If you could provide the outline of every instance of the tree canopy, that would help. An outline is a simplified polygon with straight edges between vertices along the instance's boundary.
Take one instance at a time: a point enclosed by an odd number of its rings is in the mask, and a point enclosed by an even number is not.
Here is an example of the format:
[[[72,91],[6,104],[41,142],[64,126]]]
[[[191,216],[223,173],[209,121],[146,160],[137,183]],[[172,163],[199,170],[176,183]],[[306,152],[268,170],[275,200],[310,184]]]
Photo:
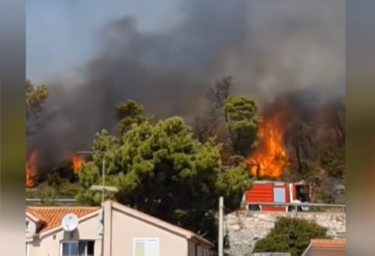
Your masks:
[[[26,79],[26,117],[27,127],[26,131],[27,135],[34,134],[37,130],[37,126],[39,119],[40,121],[40,116],[43,110],[43,106],[45,102],[48,97],[48,91],[46,85],[35,85],[28,79]]]
[[[224,170],[220,153],[223,145],[210,138],[205,142],[201,142],[195,139],[191,128],[179,117],[173,117],[153,123],[147,116],[142,115],[142,107],[131,101],[119,105],[118,112],[123,113],[117,115],[122,128],[126,127],[117,138],[104,130],[98,133],[94,141],[93,151],[105,152],[104,155],[94,155],[93,160],[85,164],[79,174],[79,178],[82,189],[77,197],[80,201],[91,204],[100,204],[100,194],[89,190],[90,185],[102,184],[102,158],[105,157],[105,185],[115,186],[119,192],[111,196],[120,202],[167,221],[212,238],[216,238],[215,218],[219,196],[224,196],[228,208],[233,210],[240,206],[241,199],[244,192],[252,184],[245,163],[239,162]]]
[[[230,97],[225,100],[224,106],[225,120],[226,120],[233,150],[235,154],[245,157],[248,156],[250,150],[256,145],[258,138],[258,125],[260,124],[261,120],[257,113],[258,109],[256,103],[252,100],[246,97]]]
[[[326,238],[327,228],[321,226],[314,222],[309,221],[304,219],[295,218],[281,217],[275,224],[274,228],[268,233],[266,237],[261,239],[257,241],[253,250],[253,253],[268,252],[287,252],[291,253],[291,256],[301,256],[308,246],[311,240],[311,239],[322,238]]]
[[[253,147],[257,145],[258,139],[258,126],[261,121],[257,106],[255,101],[247,97],[241,96],[232,96],[232,90],[234,85],[231,77],[226,77],[215,83],[209,90],[207,95],[208,103],[208,110],[205,116],[197,118],[195,125],[195,134],[200,141],[204,141],[208,138],[215,136],[219,142],[223,143],[222,158],[226,165],[233,161],[244,161],[244,158],[248,156]]]
[[[47,98],[48,96],[48,91],[46,86],[44,85],[35,85],[28,79],[26,79],[26,109],[28,113],[36,114],[41,112],[43,109],[43,104]]]

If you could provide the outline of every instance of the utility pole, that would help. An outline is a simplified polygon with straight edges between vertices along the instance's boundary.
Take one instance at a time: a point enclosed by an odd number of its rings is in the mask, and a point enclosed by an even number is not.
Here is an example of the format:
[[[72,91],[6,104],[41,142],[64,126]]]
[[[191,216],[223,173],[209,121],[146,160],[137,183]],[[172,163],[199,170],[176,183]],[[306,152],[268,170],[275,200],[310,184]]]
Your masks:
[[[224,254],[223,250],[224,248],[224,201],[223,197],[220,197],[219,200],[219,221],[218,240],[218,256],[223,256]]]
[[[105,157],[103,154],[102,161],[102,180],[103,178],[102,185],[102,204],[104,203],[105,199]]]
[[[117,188],[112,186],[105,186],[105,177],[106,179],[105,172],[105,163],[106,165],[105,156],[106,151],[78,151],[77,153],[81,154],[98,155],[102,156],[102,185],[92,185],[89,190],[96,191],[101,191],[102,195],[102,206],[101,204],[103,215],[104,213],[104,209],[103,204],[105,200],[105,191],[115,192],[119,192]],[[104,238],[104,230],[105,228],[104,223],[104,219],[103,221],[103,230],[101,242],[101,255],[104,256],[104,245],[105,247]]]

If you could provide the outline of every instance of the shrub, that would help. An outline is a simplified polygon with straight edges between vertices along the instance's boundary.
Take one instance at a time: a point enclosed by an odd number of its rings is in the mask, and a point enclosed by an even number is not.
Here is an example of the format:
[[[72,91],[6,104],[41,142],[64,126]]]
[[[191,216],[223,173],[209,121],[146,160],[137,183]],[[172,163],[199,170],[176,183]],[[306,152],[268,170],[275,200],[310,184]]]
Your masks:
[[[327,228],[321,226],[314,222],[303,219],[282,217],[279,218],[274,227],[265,238],[258,240],[253,250],[253,253],[266,252],[286,252],[291,253],[292,256],[299,256],[303,253],[310,243],[311,239],[320,238],[326,238]]]

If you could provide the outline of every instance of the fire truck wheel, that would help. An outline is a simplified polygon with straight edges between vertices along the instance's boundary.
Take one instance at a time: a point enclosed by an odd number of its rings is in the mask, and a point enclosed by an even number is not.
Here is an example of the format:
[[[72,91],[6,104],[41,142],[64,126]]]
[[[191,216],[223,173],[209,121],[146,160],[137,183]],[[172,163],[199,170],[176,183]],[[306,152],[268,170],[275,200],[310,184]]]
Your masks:
[[[249,204],[247,208],[249,212],[250,211],[260,211],[260,206],[258,205]]]
[[[294,206],[289,206],[288,208],[288,212],[293,212],[297,211],[296,207]]]

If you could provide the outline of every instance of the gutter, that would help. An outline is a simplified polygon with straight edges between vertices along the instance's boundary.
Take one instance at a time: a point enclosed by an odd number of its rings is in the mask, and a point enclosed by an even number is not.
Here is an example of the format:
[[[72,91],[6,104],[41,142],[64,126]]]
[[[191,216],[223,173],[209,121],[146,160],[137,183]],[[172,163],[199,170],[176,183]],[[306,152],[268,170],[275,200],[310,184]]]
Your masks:
[[[209,247],[213,248],[214,246],[214,244],[205,239],[198,235],[194,234],[192,234],[190,238],[191,239],[196,242],[196,243],[200,245],[201,244],[203,244]]]

